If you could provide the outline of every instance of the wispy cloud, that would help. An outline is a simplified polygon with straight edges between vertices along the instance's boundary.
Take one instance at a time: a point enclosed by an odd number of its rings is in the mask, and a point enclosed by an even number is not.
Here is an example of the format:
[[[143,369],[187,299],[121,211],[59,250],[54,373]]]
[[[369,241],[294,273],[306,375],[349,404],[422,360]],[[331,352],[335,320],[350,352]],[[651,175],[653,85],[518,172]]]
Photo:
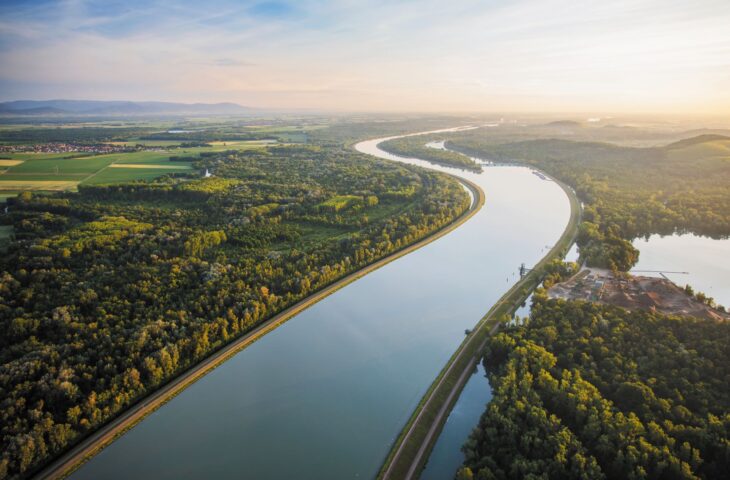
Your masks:
[[[68,0],[64,1],[5,1],[0,6],[0,91],[5,98],[85,97],[206,101],[232,100],[251,105],[361,109],[450,110],[567,109],[717,110],[730,108],[730,1],[627,0],[574,2],[566,0],[464,0],[452,2],[432,0],[257,1],[214,0],[205,2]]]

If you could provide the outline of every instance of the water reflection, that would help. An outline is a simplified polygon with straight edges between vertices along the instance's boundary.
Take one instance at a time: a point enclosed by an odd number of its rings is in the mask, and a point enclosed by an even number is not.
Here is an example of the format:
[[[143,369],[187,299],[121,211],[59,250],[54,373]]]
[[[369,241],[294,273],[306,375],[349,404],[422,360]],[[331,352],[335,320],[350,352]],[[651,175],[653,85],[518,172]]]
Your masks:
[[[436,166],[417,160],[401,160],[377,149],[378,140],[360,143],[356,148],[378,156],[417,164],[468,178],[484,188],[487,204],[467,223],[442,238],[366,276],[314,305],[238,354],[166,404],[78,470],[72,479],[180,478],[255,479],[301,478],[333,479],[373,477],[405,422],[434,378],[463,339],[465,329],[472,328],[493,303],[518,279],[514,274],[521,263],[533,264],[541,258],[541,249],[559,238],[570,215],[568,198],[555,183],[542,181],[526,168],[511,166],[491,168],[481,174]]]
[[[690,234],[666,236],[653,235],[646,239],[637,239],[633,243],[640,252],[639,261],[632,271],[641,275],[656,276],[660,273],[645,271],[662,271],[665,276],[680,286],[691,285],[695,291],[700,291],[715,299],[717,303],[730,308],[730,239],[716,239]],[[690,272],[687,274],[670,272]]]

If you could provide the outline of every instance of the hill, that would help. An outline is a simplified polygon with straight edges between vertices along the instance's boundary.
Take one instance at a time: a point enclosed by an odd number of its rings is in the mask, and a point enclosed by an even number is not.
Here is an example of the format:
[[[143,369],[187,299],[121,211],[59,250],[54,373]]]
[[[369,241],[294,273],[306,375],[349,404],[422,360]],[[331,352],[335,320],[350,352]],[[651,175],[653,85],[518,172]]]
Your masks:
[[[700,144],[721,141],[721,142],[730,141],[730,137],[724,135],[714,134],[704,134],[689,138],[678,141],[665,146],[664,148],[669,150],[673,149],[677,149],[684,148]]]
[[[556,127],[563,128],[567,127],[572,128],[581,128],[582,124],[579,122],[571,120],[561,120],[550,122],[539,126],[548,127]]]
[[[25,115],[46,115],[51,114],[64,115],[155,115],[186,114],[208,114],[219,115],[244,114],[251,113],[253,109],[233,103],[217,103],[213,104],[203,103],[144,102],[122,101],[68,100],[20,100],[0,103],[0,114]]]
[[[479,132],[466,132],[449,141],[449,147],[466,155],[498,161],[517,162],[537,167],[573,187],[586,206],[578,242],[582,257],[590,266],[628,270],[638,260],[638,253],[629,243],[634,238],[655,233],[667,235],[677,232],[687,232],[716,237],[724,237],[730,234],[730,197],[727,186],[730,181],[728,162],[730,151],[724,141],[709,136],[676,143],[671,147],[635,148],[595,142],[580,142],[561,139],[537,139],[494,145]]]

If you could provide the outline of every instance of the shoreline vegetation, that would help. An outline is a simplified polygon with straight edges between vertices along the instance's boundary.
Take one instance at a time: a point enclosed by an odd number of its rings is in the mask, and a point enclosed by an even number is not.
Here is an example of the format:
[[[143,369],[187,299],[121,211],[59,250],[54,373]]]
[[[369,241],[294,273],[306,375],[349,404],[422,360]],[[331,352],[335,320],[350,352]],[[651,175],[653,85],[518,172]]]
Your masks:
[[[119,169],[109,155],[67,158],[68,154],[13,154],[2,173],[40,181],[42,173],[56,180],[112,166],[115,182],[99,176],[75,193],[14,192],[0,221],[6,255],[0,262],[0,324],[8,334],[2,341],[2,388],[8,395],[3,410],[1,477],[23,478],[48,468],[41,465],[75,442],[66,455],[85,450],[72,466],[38,478],[56,478],[70,472],[180,392],[269,331],[346,284],[450,232],[474,215],[484,202],[484,192],[458,176],[349,153],[358,129],[349,124],[321,130],[313,124],[306,132],[275,125],[277,142],[228,148],[225,142],[239,137],[236,127],[217,127],[219,131],[172,129],[163,135],[135,132],[142,141],[162,144],[190,139],[190,156],[164,158],[189,171],[172,174],[159,159],[126,152]],[[559,242],[576,239],[584,260],[618,271],[629,269],[639,255],[628,239],[653,232],[700,231],[714,236],[730,234],[726,168],[730,137],[701,135],[661,147],[636,148],[589,141],[507,138],[524,127],[502,125],[488,130],[451,131],[444,150],[425,147],[422,134],[391,138],[378,145],[386,152],[477,172],[482,167],[466,155],[530,166],[555,177],[571,201],[571,219]],[[455,401],[492,335],[556,264],[547,257],[560,254],[558,242],[536,267],[493,305],[434,380],[398,438],[380,472],[379,478],[413,477],[420,472]],[[70,139],[103,131],[57,129],[53,133]],[[471,203],[462,188],[446,177],[454,177],[473,193]],[[193,144],[205,140],[211,151],[197,151]],[[364,129],[371,133],[386,127],[376,124]],[[523,128],[553,131],[555,125]],[[51,130],[32,130],[44,138]],[[649,179],[663,178],[658,188]],[[573,124],[559,128],[581,129]]]
[[[403,157],[410,158],[415,158],[433,163],[450,167],[455,167],[477,172],[481,171],[481,166],[469,157],[459,152],[447,150],[443,150],[426,147],[423,143],[423,138],[419,135],[414,136],[407,136],[396,138],[382,142],[378,146],[383,150],[389,153]]]
[[[485,339],[483,358],[494,396],[463,448],[467,459],[455,477],[460,480],[504,478],[546,475],[550,478],[623,478],[648,476],[674,478],[715,478],[727,470],[728,425],[726,384],[727,352],[722,348],[730,331],[724,320],[681,317],[644,310],[630,310],[583,300],[548,300],[541,288],[534,295],[531,316]],[[694,232],[721,238],[729,234],[726,156],[730,138],[707,135],[696,136],[661,147],[631,148],[602,143],[549,139],[503,143],[468,132],[446,142],[448,146],[466,154],[540,168],[573,186],[585,204],[585,217],[576,235],[582,258],[587,264],[611,269],[615,273],[632,268],[640,253],[629,243],[632,238],[653,233]],[[410,470],[393,478],[409,478],[422,467],[415,458]]]
[[[730,326],[727,322],[668,315],[645,310],[628,311],[619,307],[591,302],[547,298],[543,289],[533,296],[531,315],[489,338],[483,361],[494,394],[479,422],[464,445],[465,462],[455,476],[459,480],[528,477],[570,479],[674,478],[678,479],[725,478],[729,469],[728,444],[730,436],[730,395],[728,391]]]
[[[470,208],[453,222],[423,239],[367,266],[341,279],[263,323],[253,331],[228,345],[191,370],[174,379],[171,383],[148,398],[142,400],[139,406],[128,409],[125,414],[119,417],[84,441],[58,460],[36,474],[34,478],[38,480],[65,478],[87,461],[159,408],[163,406],[188,387],[241,351],[254,342],[308,308],[360,278],[414,251],[423,247],[449,233],[471,218],[484,205],[484,195],[480,188],[466,180],[464,184],[473,192],[475,200]]]
[[[160,389],[154,390],[150,396],[140,398],[133,407],[125,409],[121,416],[116,417],[103,427],[86,437],[68,452],[38,471],[35,478],[61,478],[68,475],[101,450],[157,409],[207,373],[250,344],[305,309],[359,278],[399,258],[420,248],[450,232],[471,218],[484,205],[484,194],[478,186],[462,179],[455,179],[472,192],[473,201],[460,215],[410,244],[402,246],[385,256],[329,284],[312,295],[276,315],[258,326],[252,331],[217,350],[200,363],[176,377]]]
[[[632,147],[594,141],[579,141],[560,138],[545,138],[523,137],[515,141],[514,132],[482,129],[450,134],[445,147],[463,154],[500,161],[514,162],[540,169],[574,188],[585,205],[585,214],[577,241],[583,259],[591,266],[619,271],[628,271],[637,263],[640,252],[630,243],[632,239],[656,233],[664,235],[691,232],[716,238],[727,238],[730,234],[730,196],[727,186],[730,181],[730,171],[727,167],[730,137],[714,135],[699,135],[659,147]]]
[[[468,378],[481,357],[481,353],[486,342],[502,323],[506,321],[540,283],[547,272],[548,266],[553,260],[563,258],[576,238],[582,214],[581,205],[572,188],[552,178],[563,189],[569,199],[571,207],[571,217],[561,237],[540,262],[498,300],[470,332],[426,392],[394,443],[378,474],[377,479],[406,479],[417,478],[424,466],[449,414]]]

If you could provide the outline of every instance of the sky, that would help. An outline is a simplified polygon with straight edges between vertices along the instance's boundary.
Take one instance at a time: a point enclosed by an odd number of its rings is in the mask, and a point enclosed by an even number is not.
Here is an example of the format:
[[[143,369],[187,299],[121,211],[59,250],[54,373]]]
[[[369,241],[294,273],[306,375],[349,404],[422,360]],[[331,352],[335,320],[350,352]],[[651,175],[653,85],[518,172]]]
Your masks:
[[[658,112],[717,114],[730,112],[730,0],[483,0],[263,1],[197,0],[193,1],[113,0],[24,1],[2,0],[0,4],[0,100],[65,98],[76,99],[200,102],[233,102],[254,107],[351,111],[480,112],[493,111]]]

